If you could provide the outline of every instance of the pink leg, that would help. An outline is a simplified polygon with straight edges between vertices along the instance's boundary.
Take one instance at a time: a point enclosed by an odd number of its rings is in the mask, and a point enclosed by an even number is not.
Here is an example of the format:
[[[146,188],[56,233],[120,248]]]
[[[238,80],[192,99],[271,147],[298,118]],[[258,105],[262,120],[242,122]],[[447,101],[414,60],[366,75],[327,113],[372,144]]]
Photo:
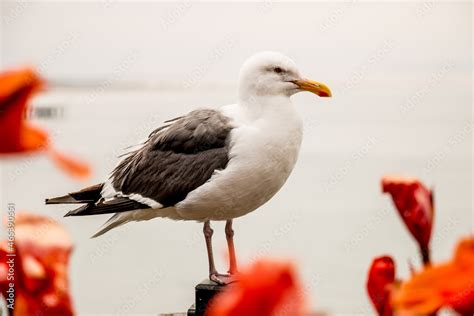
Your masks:
[[[232,226],[232,220],[227,220],[225,228],[226,237],[227,241],[229,256],[229,263],[230,261],[229,269],[228,273],[232,275],[236,273],[237,273],[237,262],[235,252],[234,243],[233,239],[234,233]]]
[[[210,221],[206,221],[204,224],[203,231],[205,238],[207,250],[209,266],[209,279],[219,284],[225,284],[225,282],[224,282],[218,278],[218,274],[216,269],[215,266],[213,255],[212,244],[212,239],[213,231],[210,225]]]

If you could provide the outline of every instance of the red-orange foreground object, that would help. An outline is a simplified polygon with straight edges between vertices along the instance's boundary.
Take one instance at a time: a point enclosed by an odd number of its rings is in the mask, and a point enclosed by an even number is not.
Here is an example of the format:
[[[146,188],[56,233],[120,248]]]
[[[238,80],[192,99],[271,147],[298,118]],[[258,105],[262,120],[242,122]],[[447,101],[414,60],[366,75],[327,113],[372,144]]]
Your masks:
[[[29,100],[33,94],[42,88],[44,84],[40,77],[31,69],[27,68],[18,70],[1,72],[0,75],[0,155],[29,153],[40,152],[44,152],[64,171],[70,175],[77,178],[85,178],[89,176],[91,172],[87,164],[53,149],[50,142],[48,133],[25,119],[25,112],[27,108]]]
[[[393,302],[395,309],[402,311],[407,311],[416,315],[428,315],[443,307],[448,307],[453,309],[462,315],[470,316],[474,315],[474,237],[471,236],[460,241],[455,252],[454,257],[451,261],[441,264],[434,265],[426,267],[420,272],[415,274],[412,278],[402,284],[399,290],[394,297]]]
[[[374,259],[369,270],[366,287],[368,294],[375,309],[376,309],[379,316],[389,316],[393,314],[390,300],[391,290],[395,282],[395,264],[393,259],[388,256],[383,256]]]
[[[69,316],[74,315],[69,287],[68,269],[69,259],[73,247],[68,233],[60,224],[47,217],[26,213],[17,213],[14,222],[15,228],[14,245],[6,241],[0,241],[0,290],[7,302],[7,306],[14,308],[6,308],[14,316],[39,315],[58,316]],[[9,221],[6,230],[11,231],[13,222]]]
[[[397,209],[400,216],[408,229],[419,245],[424,264],[429,264],[430,260],[429,245],[430,241],[434,215],[434,209],[433,196],[432,192],[425,187],[418,179],[393,175],[387,175],[382,178],[382,191],[390,194]]]
[[[226,290],[215,297],[208,308],[206,315],[211,316],[262,316],[285,315],[299,316],[306,315],[304,293],[296,276],[296,272],[292,263],[288,262],[265,259],[256,262],[239,273],[237,279],[240,280],[235,283],[230,284]]]

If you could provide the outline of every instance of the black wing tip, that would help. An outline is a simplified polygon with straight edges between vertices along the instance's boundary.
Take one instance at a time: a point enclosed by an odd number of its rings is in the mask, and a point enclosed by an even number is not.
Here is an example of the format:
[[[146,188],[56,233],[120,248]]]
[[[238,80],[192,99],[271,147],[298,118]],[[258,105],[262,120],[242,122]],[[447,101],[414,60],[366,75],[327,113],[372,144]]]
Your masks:
[[[69,195],[61,196],[62,197],[49,198],[45,199],[45,204],[65,204],[76,203],[80,202],[78,201],[68,194]]]
[[[64,217],[74,216],[91,215],[90,212],[91,208],[95,207],[94,206],[94,204],[87,204],[82,206],[81,206],[78,208],[72,210],[65,214]]]
[[[77,216],[81,214],[76,214],[76,210],[72,210],[68,212],[62,217],[64,217]]]
[[[76,192],[73,192],[63,196],[45,199],[45,204],[76,204],[93,203],[97,201],[101,198],[101,192],[103,187],[103,183],[98,183],[100,184],[93,185]]]
[[[75,216],[100,215],[101,214],[117,213],[139,209],[150,208],[149,206],[135,201],[127,198],[117,198],[107,202],[93,203],[89,203],[80,207],[70,211],[64,215],[64,217]]]

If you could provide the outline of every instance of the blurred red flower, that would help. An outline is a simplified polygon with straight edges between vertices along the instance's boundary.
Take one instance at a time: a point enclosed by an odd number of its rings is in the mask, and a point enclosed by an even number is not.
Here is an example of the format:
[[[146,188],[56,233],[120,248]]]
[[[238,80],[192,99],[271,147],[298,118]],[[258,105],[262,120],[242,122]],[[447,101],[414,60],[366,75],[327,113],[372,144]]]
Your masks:
[[[238,278],[238,282],[230,284],[226,290],[215,297],[211,303],[206,313],[207,316],[261,316],[284,315],[300,316],[305,314],[303,291],[297,278],[294,267],[291,263],[265,259],[257,262],[240,272]]]
[[[90,169],[88,165],[78,160],[67,156],[53,149],[49,141],[48,133],[25,119],[25,112],[27,108],[27,104],[32,95],[44,86],[43,80],[32,70],[27,68],[14,71],[8,71],[0,73],[0,135],[2,135],[0,142],[0,154],[15,154],[45,151],[59,167],[74,177],[82,178],[87,177],[90,173]]]
[[[73,315],[72,301],[69,292],[68,267],[69,259],[72,249],[72,244],[68,234],[60,224],[46,217],[25,213],[17,214],[15,221],[15,239],[13,249],[10,249],[11,245],[6,242],[0,242],[0,291],[7,300],[7,304],[14,302],[13,316],[45,315],[52,316],[66,316]],[[8,299],[13,291],[15,296],[14,301]],[[14,253],[16,256],[7,256]]]
[[[429,249],[429,245],[433,223],[434,212],[433,197],[432,192],[425,187],[418,179],[391,175],[387,175],[382,178],[382,188],[383,192],[389,193],[392,197],[394,203],[400,215],[406,226],[419,245],[424,264],[428,264],[430,260]]]
[[[388,316],[393,314],[392,308],[390,302],[390,298],[393,285],[395,281],[395,265],[393,259],[389,256],[383,256],[374,259],[369,270],[366,286],[369,297],[379,316]]]
[[[442,307],[450,307],[462,315],[470,316],[474,315],[474,237],[469,237],[459,242],[452,261],[446,263],[426,267],[420,272],[416,274],[409,280],[403,283],[398,292],[394,296],[393,303],[397,310],[409,312],[416,315],[426,315],[435,312]]]

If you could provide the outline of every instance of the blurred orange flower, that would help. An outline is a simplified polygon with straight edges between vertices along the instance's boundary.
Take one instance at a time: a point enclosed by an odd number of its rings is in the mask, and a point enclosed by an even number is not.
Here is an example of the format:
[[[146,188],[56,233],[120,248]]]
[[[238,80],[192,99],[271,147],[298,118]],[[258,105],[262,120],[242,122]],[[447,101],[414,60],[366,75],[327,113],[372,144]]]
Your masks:
[[[46,315],[51,316],[66,316],[73,315],[72,301],[69,292],[68,265],[72,248],[72,244],[68,234],[60,224],[44,216],[23,213],[16,216],[15,223],[15,237],[13,249],[11,249],[12,245],[5,242],[0,242],[0,291],[7,300],[7,304],[14,304],[12,316]],[[10,299],[14,296],[14,300]]]
[[[416,314],[430,314],[436,311],[442,307],[450,307],[462,315],[470,316],[474,315],[474,237],[470,237],[461,241],[458,245],[452,261],[442,264],[425,267],[424,270],[416,274],[409,280],[401,285],[400,290],[394,295],[393,304],[398,309]]]
[[[432,192],[425,187],[418,179],[391,175],[387,175],[382,178],[382,191],[391,194],[394,203],[400,215],[406,226],[419,245],[424,263],[428,264],[430,260],[429,249],[429,245],[433,223],[434,212],[433,197]]]
[[[395,281],[395,264],[393,260],[390,256],[383,256],[374,259],[369,270],[366,286],[371,301],[379,316],[388,316],[393,314],[392,308],[390,303],[390,299],[392,287]]]
[[[206,313],[207,316],[261,316],[284,315],[301,316],[305,313],[303,291],[297,278],[294,266],[290,263],[265,259],[257,262],[240,272],[238,278],[238,282],[230,284],[226,290],[215,297],[211,303]]]
[[[13,154],[46,151],[56,164],[62,169],[74,177],[83,178],[90,175],[90,169],[88,165],[78,160],[67,156],[53,149],[49,141],[48,133],[25,119],[25,113],[28,101],[33,94],[45,85],[40,77],[32,70],[27,68],[14,71],[7,71],[0,74],[0,135],[2,135],[0,142],[0,154]]]

